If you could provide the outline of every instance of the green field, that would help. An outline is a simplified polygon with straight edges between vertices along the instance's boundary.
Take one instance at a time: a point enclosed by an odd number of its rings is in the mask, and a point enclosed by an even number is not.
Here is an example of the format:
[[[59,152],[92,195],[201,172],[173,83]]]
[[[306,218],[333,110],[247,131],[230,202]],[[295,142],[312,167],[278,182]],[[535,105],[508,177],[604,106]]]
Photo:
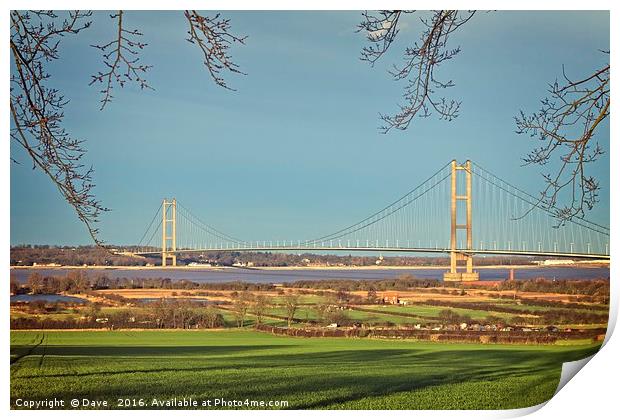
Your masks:
[[[223,318],[225,328],[233,328],[237,327],[237,321],[236,317],[234,313],[230,311],[222,310],[220,312]],[[262,319],[262,324],[276,326],[286,326],[287,322],[283,320],[274,319],[266,316]],[[255,326],[256,322],[255,316],[249,314],[245,316],[244,327],[251,327]]]
[[[415,317],[405,316],[400,316],[396,314],[385,314],[369,312],[361,310],[348,309],[343,312],[352,320],[373,324],[374,323],[382,324],[381,323],[391,322],[398,325],[407,325],[424,322],[424,319]]]
[[[481,310],[457,308],[446,306],[416,305],[397,306],[391,305],[369,305],[367,306],[360,307],[360,309],[367,309],[385,312],[390,312],[396,314],[403,314],[414,315],[422,317],[438,317],[440,312],[443,310],[450,310],[462,316],[469,316],[475,320],[483,320],[490,315],[496,316],[508,321],[517,315],[508,313]]]
[[[304,304],[315,304],[325,302],[326,298],[322,296],[311,294],[299,294],[298,297],[298,303],[303,305]],[[267,298],[270,304],[281,304],[281,305],[285,304],[286,298],[285,296],[270,296]]]
[[[553,311],[568,311],[582,313],[609,314],[609,309],[602,310],[582,308],[578,309],[572,308],[561,308],[549,306],[537,305],[526,304],[504,303],[495,304],[498,306],[509,308],[542,312]]]
[[[371,324],[382,324],[387,322],[391,322],[398,325],[413,324],[420,322],[424,319],[407,316],[400,316],[397,314],[388,314],[374,313],[361,310],[347,309],[342,312],[351,320],[363,322]],[[303,322],[312,321],[318,321],[319,317],[315,309],[309,306],[302,306],[296,310],[294,318]],[[266,310],[266,315],[274,315],[282,317],[286,317],[287,315],[286,309],[282,307],[274,307]]]
[[[301,306],[295,311],[294,318],[305,321],[317,320],[317,316],[316,312],[314,308],[309,306]],[[287,317],[287,310],[283,307],[270,307],[265,311],[265,315],[272,315],[280,317]]]
[[[594,353],[599,347],[594,345],[552,346],[480,345],[426,343],[401,340],[322,338],[307,339],[277,336],[246,330],[196,331],[121,331],[11,332],[11,375],[10,390],[12,407],[17,398],[40,399],[57,398],[67,400],[74,398],[106,399],[114,409],[118,398],[166,399],[188,397],[200,400],[220,398],[230,400],[286,400],[289,408],[409,409],[509,409],[539,404],[552,396],[558,384],[562,362],[579,359]]]

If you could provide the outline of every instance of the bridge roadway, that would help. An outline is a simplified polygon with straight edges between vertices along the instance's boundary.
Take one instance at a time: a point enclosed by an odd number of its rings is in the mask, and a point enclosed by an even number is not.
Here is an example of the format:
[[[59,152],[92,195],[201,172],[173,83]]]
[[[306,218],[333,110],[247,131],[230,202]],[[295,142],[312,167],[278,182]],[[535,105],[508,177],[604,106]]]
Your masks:
[[[337,251],[356,252],[379,252],[410,253],[439,253],[448,254],[453,251],[461,254],[474,255],[498,255],[531,256],[573,258],[587,260],[610,260],[610,255],[602,254],[573,253],[567,252],[531,251],[505,250],[471,249],[425,248],[395,247],[373,247],[325,246],[286,245],[282,246],[252,246],[242,247],[238,246],[224,247],[218,247],[199,249],[177,249],[176,251],[166,250],[168,255],[192,252],[247,252],[292,251],[314,251],[333,252]],[[144,256],[151,255],[161,255],[161,250],[130,252],[131,254]]]

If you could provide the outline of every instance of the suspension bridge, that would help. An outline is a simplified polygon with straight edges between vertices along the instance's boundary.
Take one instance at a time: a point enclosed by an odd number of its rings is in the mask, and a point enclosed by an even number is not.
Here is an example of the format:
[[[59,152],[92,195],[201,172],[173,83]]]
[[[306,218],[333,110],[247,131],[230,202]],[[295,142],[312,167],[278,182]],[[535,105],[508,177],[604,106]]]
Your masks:
[[[444,275],[444,281],[470,281],[478,279],[478,273],[474,271],[473,256],[477,254],[556,257],[609,260],[609,227],[578,217],[560,223],[553,209],[544,206],[538,198],[507,182],[471,161],[460,164],[454,159],[397,200],[359,221],[334,232],[309,239],[243,240],[225,233],[206,223],[175,199],[163,199],[137,246],[123,252],[144,256],[161,255],[162,266],[176,266],[178,253],[229,251],[233,252],[256,251],[384,252],[449,254],[451,268]]]

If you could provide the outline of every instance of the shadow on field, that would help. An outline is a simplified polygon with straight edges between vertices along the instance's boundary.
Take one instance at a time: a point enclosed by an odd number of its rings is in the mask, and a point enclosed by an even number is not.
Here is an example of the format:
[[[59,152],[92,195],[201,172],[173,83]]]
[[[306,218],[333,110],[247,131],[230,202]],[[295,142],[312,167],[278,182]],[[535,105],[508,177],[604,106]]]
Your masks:
[[[241,346],[46,346],[46,356],[81,356],[91,356],[84,361],[73,360],[78,371],[45,374],[45,370],[27,370],[28,375],[17,375],[13,380],[41,381],[41,386],[52,378],[63,382],[65,389],[74,389],[66,395],[74,398],[99,397],[115,398],[130,395],[134,398],[174,397],[180,389],[187,395],[215,396],[226,399],[279,399],[292,401],[290,408],[301,409],[323,408],[333,405],[345,404],[366,398],[387,397],[399,392],[421,390],[429,387],[487,381],[480,391],[483,398],[487,398],[491,406],[517,408],[520,393],[529,393],[542,401],[551,397],[562,362],[583,358],[593,353],[595,349],[552,351],[536,349],[498,349],[488,348],[444,350],[420,349],[361,349],[324,351],[291,345],[247,345]],[[506,389],[492,385],[519,379],[524,380],[515,382],[508,395]],[[410,403],[418,407],[427,407],[425,400]],[[82,383],[77,393],[71,383]],[[107,382],[105,389],[98,386],[99,380]],[[262,354],[251,354],[262,350],[269,351]],[[120,357],[125,357],[123,362],[116,364]],[[83,377],[93,377],[85,383]],[[38,349],[30,354],[36,356]]]
[[[46,356],[87,356],[110,357],[153,356],[167,356],[171,357],[184,356],[207,356],[230,355],[237,352],[249,352],[259,350],[279,349],[285,347],[292,347],[289,345],[256,345],[234,346],[67,346],[47,345],[45,349]],[[32,351],[32,346],[11,346],[11,351],[19,354],[31,351],[27,354],[37,355],[39,350]]]
[[[551,394],[542,394],[536,404],[550,398],[559,378],[561,362],[580,359],[593,354],[593,349],[574,350],[561,353],[543,352],[535,350],[486,350],[467,350],[427,352],[399,350],[373,350],[329,352],[288,358],[268,356],[256,358],[253,362],[254,367],[272,366],[310,367],[302,374],[287,376],[286,380],[263,383],[260,389],[252,388],[250,377],[246,382],[248,386],[232,397],[261,399],[266,395],[304,395],[312,391],[314,398],[294,405],[295,409],[323,408],[331,405],[342,404],[366,398],[389,396],[398,392],[421,390],[425,388],[444,385],[456,385],[472,382],[482,382],[487,383],[480,391],[494,396],[499,408],[502,403],[510,404],[510,399],[519,400],[519,393],[532,393],[538,396],[538,387],[551,383]],[[521,388],[509,388],[513,395],[505,395],[506,391],[501,392],[487,384],[510,380],[514,383],[522,377]],[[431,404],[427,408],[434,409],[441,408]]]

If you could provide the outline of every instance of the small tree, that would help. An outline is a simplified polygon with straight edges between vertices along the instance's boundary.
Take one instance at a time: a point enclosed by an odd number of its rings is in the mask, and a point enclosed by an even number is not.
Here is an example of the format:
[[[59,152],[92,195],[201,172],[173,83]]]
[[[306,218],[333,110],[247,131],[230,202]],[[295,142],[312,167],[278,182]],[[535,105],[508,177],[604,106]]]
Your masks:
[[[328,305],[327,305],[323,303],[318,303],[314,308],[317,315],[317,318],[318,322],[324,322],[325,320],[325,316],[328,310]]]
[[[268,306],[268,301],[266,297],[262,294],[258,294],[255,298],[253,302],[252,309],[256,318],[256,325],[262,324],[262,320],[266,310]]]
[[[221,314],[214,306],[208,306],[203,314],[203,322],[207,328],[215,328],[223,326],[223,318]]]
[[[237,326],[240,328],[244,326],[247,313],[251,303],[253,299],[253,296],[246,292],[237,295],[234,301],[233,306],[233,310],[235,314],[235,318],[237,322]]]
[[[89,320],[94,322],[96,319],[100,317],[101,310],[101,306],[102,306],[100,302],[91,302],[87,307],[85,313],[85,315],[88,319]]]
[[[18,281],[12,276],[11,275],[10,284],[10,293],[13,295],[18,294],[19,290],[20,292],[21,287]]]
[[[177,311],[177,314],[179,322],[179,326],[184,329],[188,329],[197,324],[199,320],[198,316],[194,310],[181,304]]]
[[[168,304],[165,299],[161,299],[154,303],[152,307],[152,317],[155,321],[158,328],[163,328],[172,320],[172,315]]]
[[[40,294],[43,290],[44,283],[43,282],[43,278],[40,273],[36,272],[33,272],[28,278],[27,282],[27,286],[30,290],[32,294]]]
[[[67,274],[67,279],[69,283],[69,292],[76,293],[81,293],[86,291],[90,289],[90,282],[87,275],[85,271],[81,270],[71,271]]]
[[[451,310],[447,309],[443,310],[441,310],[438,315],[441,320],[446,323],[455,323],[459,321],[460,319],[459,315],[455,312]]]
[[[373,288],[368,289],[367,298],[368,303],[372,303],[373,304],[377,302],[377,293],[375,289]]]
[[[351,324],[351,319],[345,312],[340,310],[335,311],[331,311],[326,313],[326,321],[331,324],[333,323],[339,326],[345,326]]]
[[[111,313],[108,317],[108,325],[110,329],[126,327],[134,318],[132,312],[125,309]]]
[[[285,304],[287,316],[287,322],[289,327],[290,327],[299,304],[299,295],[290,294],[285,297]]]
[[[351,298],[351,294],[350,296],[349,292],[345,289],[342,288],[338,290],[337,295],[337,301],[340,303],[345,303],[349,301]]]

